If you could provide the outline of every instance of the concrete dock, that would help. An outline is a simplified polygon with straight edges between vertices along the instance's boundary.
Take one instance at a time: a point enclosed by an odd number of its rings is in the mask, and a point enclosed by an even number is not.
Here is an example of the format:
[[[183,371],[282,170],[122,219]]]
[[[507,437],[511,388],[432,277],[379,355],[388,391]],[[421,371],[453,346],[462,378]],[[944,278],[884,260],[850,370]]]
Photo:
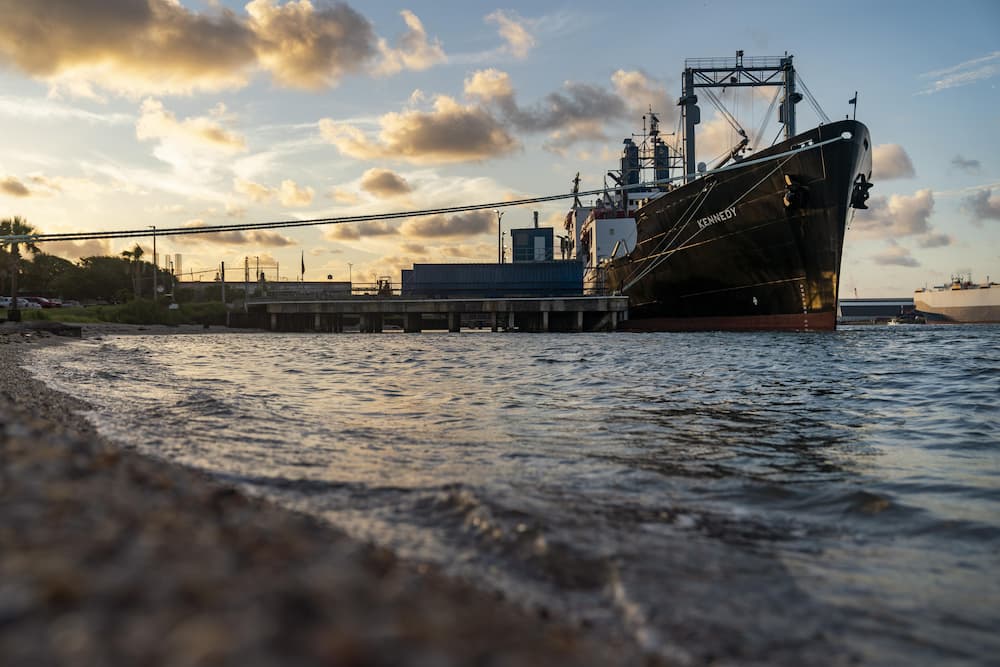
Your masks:
[[[412,298],[389,296],[356,296],[342,299],[320,300],[257,299],[249,302],[245,313],[230,312],[229,326],[262,328],[276,331],[299,332],[309,331],[339,333],[346,331],[378,333],[390,328],[399,328],[406,332],[419,332],[425,330],[443,330],[457,332],[464,328],[489,328],[493,331],[567,332],[612,331],[627,317],[628,297],[607,296],[547,297],[457,298]]]

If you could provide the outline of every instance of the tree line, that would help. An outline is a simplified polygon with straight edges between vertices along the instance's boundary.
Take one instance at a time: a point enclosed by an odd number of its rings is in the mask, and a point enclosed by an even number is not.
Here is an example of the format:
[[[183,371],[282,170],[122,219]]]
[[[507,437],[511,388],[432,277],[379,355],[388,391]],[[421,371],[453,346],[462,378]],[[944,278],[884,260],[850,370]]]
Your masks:
[[[95,256],[82,258],[76,263],[44,252],[30,240],[2,244],[0,259],[0,295],[27,295],[83,301],[102,301],[112,303],[153,296],[153,263],[143,260],[144,252],[139,245],[116,256]],[[0,220],[0,236],[28,236],[37,233],[36,229],[20,216]],[[161,269],[160,282],[169,293],[173,276]]]

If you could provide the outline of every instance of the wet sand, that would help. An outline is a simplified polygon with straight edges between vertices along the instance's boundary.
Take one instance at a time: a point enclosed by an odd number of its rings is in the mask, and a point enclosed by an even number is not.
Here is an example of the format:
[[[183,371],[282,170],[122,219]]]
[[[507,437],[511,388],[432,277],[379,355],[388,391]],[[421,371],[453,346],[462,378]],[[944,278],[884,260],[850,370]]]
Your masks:
[[[401,561],[387,551],[352,540],[330,525],[246,496],[195,471],[116,447],[97,436],[92,426],[76,412],[85,406],[73,397],[50,390],[19,366],[28,348],[46,344],[74,344],[26,326],[3,325],[0,329],[0,652],[4,665],[486,665],[640,665],[664,663],[642,655],[632,642],[596,629],[571,628],[541,610],[522,609],[480,588],[448,578],[424,566]],[[83,337],[204,331],[201,327],[148,327],[83,324]]]

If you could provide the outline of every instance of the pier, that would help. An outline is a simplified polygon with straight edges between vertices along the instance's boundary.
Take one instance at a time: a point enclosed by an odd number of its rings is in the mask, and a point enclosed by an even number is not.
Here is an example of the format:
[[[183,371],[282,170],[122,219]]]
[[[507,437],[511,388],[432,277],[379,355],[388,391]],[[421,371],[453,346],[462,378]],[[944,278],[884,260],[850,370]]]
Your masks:
[[[443,330],[457,332],[463,329],[489,329],[493,331],[561,332],[614,331],[620,322],[627,318],[628,298],[619,296],[536,297],[464,298],[413,298],[389,296],[352,296],[347,298],[303,300],[257,298],[250,300],[244,313],[230,312],[228,325],[232,327],[250,327],[286,332],[344,332],[379,333],[391,329],[412,333],[428,330]]]

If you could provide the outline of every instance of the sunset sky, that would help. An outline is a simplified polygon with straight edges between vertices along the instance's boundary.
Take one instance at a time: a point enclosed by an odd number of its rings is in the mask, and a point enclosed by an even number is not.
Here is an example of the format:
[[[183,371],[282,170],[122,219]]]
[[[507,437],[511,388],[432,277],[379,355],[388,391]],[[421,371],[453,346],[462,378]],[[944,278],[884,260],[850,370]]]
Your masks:
[[[669,133],[675,126],[684,58],[791,54],[808,89],[832,119],[852,113],[847,101],[859,91],[858,118],[868,125],[876,148],[871,210],[856,217],[848,231],[841,284],[842,296],[906,296],[916,287],[944,282],[957,271],[1000,282],[1000,2],[927,2],[752,3],[742,2],[483,2],[329,3],[318,0],[0,0],[0,217],[22,215],[42,233],[174,227],[339,216],[463,205],[568,192],[578,170],[585,190],[602,187],[605,170],[614,169],[623,138],[642,128],[641,115],[652,105]],[[245,257],[280,266],[280,277],[296,281],[304,251],[307,280],[333,279],[367,281],[425,261],[496,261],[496,216],[486,211],[400,221],[157,239],[160,255],[182,254],[182,272],[211,279],[220,261],[241,268]],[[737,139],[704,99],[698,160],[709,160]],[[721,97],[755,135],[771,94],[727,91]],[[569,202],[507,209],[503,228],[529,226],[535,208],[545,224],[559,225]],[[121,252],[135,241],[92,241],[82,245],[47,244],[42,249],[68,258]],[[808,102],[799,108],[799,130],[818,122]],[[771,120],[763,143],[770,144],[779,126]]]

